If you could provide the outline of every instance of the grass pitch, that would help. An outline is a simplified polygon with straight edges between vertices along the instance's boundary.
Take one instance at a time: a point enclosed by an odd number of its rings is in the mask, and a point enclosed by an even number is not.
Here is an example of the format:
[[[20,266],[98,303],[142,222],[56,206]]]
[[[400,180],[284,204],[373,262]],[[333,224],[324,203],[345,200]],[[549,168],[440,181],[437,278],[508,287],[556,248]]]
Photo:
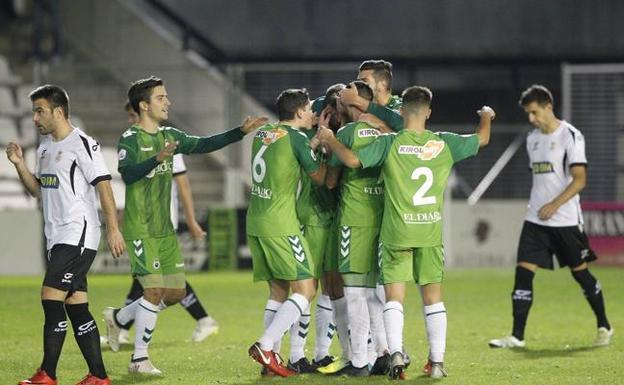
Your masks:
[[[534,285],[534,301],[526,332],[527,348],[522,350],[494,350],[487,346],[487,340],[509,334],[511,326],[510,292],[513,282],[513,269],[488,269],[451,271],[447,273],[444,289],[445,304],[448,312],[448,329],[446,365],[450,376],[440,381],[446,384],[624,384],[624,269],[592,268],[594,273],[602,283],[610,322],[616,330],[612,345],[605,348],[591,348],[596,329],[594,317],[580,289],[567,270],[538,272]],[[164,373],[163,377],[147,377],[127,374],[127,367],[132,350],[126,345],[117,354],[104,347],[104,360],[113,384],[306,384],[381,384],[390,382],[386,377],[373,377],[364,380],[308,375],[286,379],[278,378],[264,379],[259,376],[260,366],[247,357],[247,348],[261,335],[263,310],[267,294],[266,284],[252,284],[250,272],[212,272],[190,275],[189,279],[209,313],[217,319],[221,326],[220,333],[198,344],[189,341],[195,322],[179,305],[160,313],[150,350],[151,359]],[[41,277],[1,277],[0,285],[0,384],[12,384],[31,375],[40,363],[42,356],[42,329],[43,317],[39,297]],[[414,362],[407,371],[408,383],[426,384],[437,382],[421,375],[420,370],[427,354],[427,345],[417,289],[411,286],[405,306],[405,344]],[[90,307],[102,332],[106,331],[100,317],[103,307],[121,305],[131,282],[129,276],[95,275],[89,279]],[[57,373],[61,385],[75,384],[86,374],[87,368],[69,329]],[[313,351],[314,334],[312,325],[307,349],[309,358]],[[337,354],[339,346],[336,337],[331,350]],[[287,358],[288,344],[286,339],[281,350]]]

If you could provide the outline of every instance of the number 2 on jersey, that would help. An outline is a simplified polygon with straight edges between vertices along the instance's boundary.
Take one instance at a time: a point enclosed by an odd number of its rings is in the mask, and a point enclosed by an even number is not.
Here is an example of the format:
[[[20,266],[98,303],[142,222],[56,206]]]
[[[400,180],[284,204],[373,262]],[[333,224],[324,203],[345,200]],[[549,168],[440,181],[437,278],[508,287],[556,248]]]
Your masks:
[[[436,196],[424,196],[433,185],[433,173],[431,169],[427,167],[418,167],[412,172],[411,179],[414,180],[419,180],[423,176],[425,177],[425,181],[416,192],[413,196],[413,204],[416,206],[432,204],[436,203]]]
[[[253,180],[258,183],[261,183],[266,175],[266,163],[262,156],[269,146],[263,145],[256,154],[253,160],[252,165],[252,172]]]

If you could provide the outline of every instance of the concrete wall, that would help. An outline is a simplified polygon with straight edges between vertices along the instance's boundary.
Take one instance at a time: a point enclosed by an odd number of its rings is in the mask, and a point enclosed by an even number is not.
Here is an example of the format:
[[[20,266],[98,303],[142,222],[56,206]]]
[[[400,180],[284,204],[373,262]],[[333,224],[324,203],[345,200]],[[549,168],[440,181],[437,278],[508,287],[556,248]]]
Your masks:
[[[624,52],[624,23],[620,23],[624,10],[624,2],[617,0],[578,1],[560,0],[435,0],[338,0],[301,1],[283,0],[260,1],[256,0],[162,0],[170,7],[186,17],[194,27],[200,29],[220,48],[231,55],[245,57],[258,55],[266,58],[272,55],[306,58],[375,56],[417,58],[508,58],[513,59],[608,56],[616,57]]]
[[[34,209],[26,210],[0,210],[0,276],[9,275],[42,275],[45,269],[43,234],[43,225],[41,211]]]
[[[200,135],[211,135],[238,125],[247,115],[271,115],[237,87],[229,78],[191,51],[182,51],[180,40],[154,15],[149,14],[149,9],[139,1],[96,1],[92,0],[76,1],[65,0],[61,2],[65,36],[99,66],[105,69],[121,83],[128,84],[137,79],[153,75],[163,78],[171,101],[171,119],[181,130]],[[242,194],[234,192],[244,191],[241,181],[250,181],[248,140],[241,144],[236,144],[214,153],[214,157],[226,167],[226,196],[229,200],[226,204],[237,206],[243,203]]]

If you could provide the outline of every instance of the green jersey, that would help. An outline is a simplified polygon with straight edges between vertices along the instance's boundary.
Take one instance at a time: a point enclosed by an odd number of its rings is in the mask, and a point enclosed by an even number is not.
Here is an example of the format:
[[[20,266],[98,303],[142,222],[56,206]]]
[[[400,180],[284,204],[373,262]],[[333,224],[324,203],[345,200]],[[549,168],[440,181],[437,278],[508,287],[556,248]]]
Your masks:
[[[343,168],[340,183],[340,197],[338,218],[340,226],[356,226],[377,227],[381,226],[381,213],[383,209],[384,187],[380,180],[381,167],[372,167],[365,169],[357,169]],[[354,122],[346,125],[337,132],[336,136],[338,140],[348,148],[354,151],[361,149],[373,142],[380,135],[379,131],[362,122]],[[330,160],[329,165],[333,167],[343,166],[338,157],[334,154]]]
[[[370,145],[358,151],[357,155],[364,169],[382,167],[386,195],[380,239],[386,245],[410,248],[417,247],[429,247],[442,245],[442,218],[443,196],[449,174],[454,163],[477,154],[479,147],[478,135],[461,135],[450,133],[435,133],[428,131],[420,133],[404,130],[396,134],[383,135]]]
[[[334,192],[325,186],[317,186],[312,180],[307,173],[303,173],[301,179],[301,183],[296,205],[297,217],[302,225],[322,226],[326,227],[332,224],[337,203],[337,198]],[[305,133],[310,140],[316,134],[316,130],[306,130]],[[316,157],[323,157],[322,153],[320,151],[316,152]]]
[[[173,156],[168,157],[159,164],[155,159],[156,155],[169,143],[178,142],[175,153],[188,154],[198,152],[209,152],[243,137],[242,131],[236,129],[209,138],[203,137],[191,136],[177,129],[170,127],[159,127],[157,132],[152,134],[145,131],[137,125],[133,125],[122,134],[118,144],[118,169],[122,176],[133,173],[137,167],[146,169],[142,176],[131,182],[126,182],[124,222],[122,232],[126,240],[135,240],[147,238],[158,238],[174,234],[170,211]]]
[[[302,171],[309,174],[318,170],[320,166],[320,161],[311,149],[309,140],[304,133],[292,127],[281,124],[270,124],[260,128],[254,138],[252,145],[252,179],[251,194],[247,216],[247,235],[269,237],[293,235],[300,233],[300,223],[297,217],[296,206],[297,187],[302,177]]]
[[[400,96],[396,95],[391,95],[390,99],[388,101],[385,105],[385,107],[389,108],[398,112],[402,104],[402,99]]]

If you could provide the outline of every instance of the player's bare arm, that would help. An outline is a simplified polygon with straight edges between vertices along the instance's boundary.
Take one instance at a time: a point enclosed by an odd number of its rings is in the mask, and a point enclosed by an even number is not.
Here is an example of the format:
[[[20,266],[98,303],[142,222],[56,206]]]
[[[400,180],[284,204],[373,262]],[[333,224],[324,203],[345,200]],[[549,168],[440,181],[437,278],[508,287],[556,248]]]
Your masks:
[[[175,183],[176,183],[184,211],[186,220],[191,236],[196,240],[202,240],[206,235],[206,233],[197,222],[194,211],[194,205],[189,178],[186,174],[180,174],[175,176]]]
[[[539,220],[549,220],[557,211],[560,207],[573,197],[580,193],[586,185],[586,169],[585,165],[576,165],[569,168],[573,179],[564,191],[547,204],[541,207],[538,213]]]
[[[362,111],[367,111],[371,102],[360,96],[359,96],[357,88],[351,83],[348,87],[343,89],[339,94],[339,99],[344,105],[348,105],[353,106],[357,108]]]
[[[16,143],[10,142],[7,147],[6,151],[9,161],[14,164],[22,183],[28,191],[33,197],[40,198],[41,196],[41,192],[39,183],[33,174],[28,169],[25,162],[22,148]]]
[[[324,145],[328,146],[333,153],[339,158],[344,165],[350,168],[361,168],[361,162],[353,152],[337,140],[332,131],[327,128],[323,127],[319,128],[319,132],[318,134],[321,141]]]
[[[495,111],[491,107],[487,106],[483,106],[482,108],[477,111],[477,113],[480,117],[480,122],[476,130],[476,132],[479,138],[479,146],[482,147],[486,146],[489,142],[490,139],[491,123],[494,119],[496,115]]]
[[[97,183],[96,187],[99,197],[106,224],[107,234],[107,242],[110,250],[114,258],[118,258],[122,255],[126,248],[124,240],[119,228],[115,203],[110,181],[105,180]]]
[[[340,180],[341,174],[341,170],[343,170],[339,167],[333,167],[329,166],[328,168],[326,180],[326,184],[327,188],[332,189],[336,188],[337,187]]]
[[[390,133],[394,132],[385,122],[374,115],[369,113],[364,113],[359,116],[358,121],[367,123],[367,124],[383,133]]]

